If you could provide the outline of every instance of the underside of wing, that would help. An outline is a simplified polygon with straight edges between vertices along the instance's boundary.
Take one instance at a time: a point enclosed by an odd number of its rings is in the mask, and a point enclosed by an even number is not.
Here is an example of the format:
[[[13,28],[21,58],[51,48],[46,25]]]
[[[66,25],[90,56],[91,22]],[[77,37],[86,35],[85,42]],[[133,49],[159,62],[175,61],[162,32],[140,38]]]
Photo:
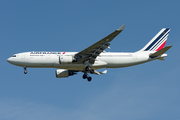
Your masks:
[[[89,63],[89,64],[93,64],[97,56],[101,53],[107,48],[108,48],[110,44],[109,42],[111,42],[118,34],[122,32],[125,26],[126,25],[122,25],[119,29],[115,30],[115,31],[99,41],[87,48],[83,50],[75,55],[75,58],[77,62],[75,63],[84,63],[85,61]]]

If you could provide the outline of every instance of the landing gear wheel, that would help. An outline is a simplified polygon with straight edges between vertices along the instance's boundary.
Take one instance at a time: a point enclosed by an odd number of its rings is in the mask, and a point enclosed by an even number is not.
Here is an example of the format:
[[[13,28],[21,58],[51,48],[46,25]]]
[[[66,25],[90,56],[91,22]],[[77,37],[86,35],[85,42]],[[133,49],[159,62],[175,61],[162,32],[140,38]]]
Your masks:
[[[27,74],[27,71],[25,69],[24,74]]]
[[[86,79],[87,77],[87,75],[85,73],[83,76],[83,79]]]
[[[90,82],[92,79],[93,78],[89,77],[86,79]]]
[[[91,69],[90,72],[92,75],[94,73],[94,69]]]

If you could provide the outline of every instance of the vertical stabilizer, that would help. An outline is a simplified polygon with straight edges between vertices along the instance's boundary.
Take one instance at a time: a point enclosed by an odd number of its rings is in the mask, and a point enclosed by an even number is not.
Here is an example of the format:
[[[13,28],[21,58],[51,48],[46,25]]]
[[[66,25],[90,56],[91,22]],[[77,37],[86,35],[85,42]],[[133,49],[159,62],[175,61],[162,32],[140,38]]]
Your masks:
[[[160,30],[151,40],[145,47],[140,50],[141,51],[158,51],[162,49],[162,47],[163,49],[165,45],[169,34],[170,30],[169,28],[164,28]]]

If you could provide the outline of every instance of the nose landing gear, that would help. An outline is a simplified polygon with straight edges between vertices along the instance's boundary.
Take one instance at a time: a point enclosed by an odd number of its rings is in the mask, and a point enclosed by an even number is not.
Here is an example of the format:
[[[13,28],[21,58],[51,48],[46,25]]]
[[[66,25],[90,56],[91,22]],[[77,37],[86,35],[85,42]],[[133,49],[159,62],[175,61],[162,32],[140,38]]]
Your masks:
[[[27,70],[26,69],[28,68],[24,67],[24,74],[27,74]]]

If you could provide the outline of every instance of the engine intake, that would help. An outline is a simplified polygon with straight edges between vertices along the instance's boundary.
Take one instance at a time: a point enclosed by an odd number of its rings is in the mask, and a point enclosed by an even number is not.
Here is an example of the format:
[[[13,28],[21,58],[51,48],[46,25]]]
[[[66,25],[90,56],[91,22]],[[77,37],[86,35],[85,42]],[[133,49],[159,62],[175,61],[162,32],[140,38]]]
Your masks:
[[[57,69],[56,72],[56,78],[63,78],[71,76],[78,73],[73,72],[73,71],[61,69]]]

